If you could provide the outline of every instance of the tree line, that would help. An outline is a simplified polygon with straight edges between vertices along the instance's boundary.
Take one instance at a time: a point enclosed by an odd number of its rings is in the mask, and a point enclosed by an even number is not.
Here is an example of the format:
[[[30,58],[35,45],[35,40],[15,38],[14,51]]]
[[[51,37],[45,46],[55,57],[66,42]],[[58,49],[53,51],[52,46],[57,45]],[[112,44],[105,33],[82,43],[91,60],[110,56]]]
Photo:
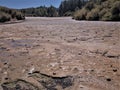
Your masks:
[[[22,20],[20,19],[25,19],[24,15],[25,16],[42,17],[56,17],[61,16],[59,17],[64,16],[72,16],[74,19],[79,20],[95,20],[112,21],[120,21],[120,0],[63,0],[58,8],[55,7],[51,5],[50,7],[42,6],[34,8],[28,8],[16,10],[15,9],[11,9],[4,7],[0,7],[0,22],[8,21],[13,19]]]
[[[77,20],[95,20],[110,21],[120,21],[120,0],[90,0],[90,1],[86,3],[86,4],[82,9],[78,10],[74,13],[73,18]]]
[[[63,0],[60,5],[59,8],[57,8],[53,6],[48,7],[42,6],[35,8],[20,9],[22,10],[20,11],[26,15],[24,16],[34,16],[49,17],[66,16],[72,16],[74,19],[79,20],[96,20],[113,21],[120,21],[120,0]]]
[[[57,8],[51,5],[50,7],[42,6],[34,8],[29,8],[21,9],[20,11],[26,15],[24,16],[36,16],[45,17],[49,17],[64,16],[69,16],[73,15],[73,13],[77,10],[81,9],[87,2],[87,0],[63,0],[60,5],[59,8]]]
[[[14,9],[8,9],[10,8],[0,6],[0,22],[3,22],[15,20],[21,20],[25,19],[24,15],[19,11]]]
[[[59,15],[62,16],[69,16],[73,15],[74,12],[82,8],[88,1],[89,0],[63,0],[60,5],[59,8]]]
[[[58,9],[55,7],[51,5],[50,7],[42,6],[35,8],[31,8],[21,9],[20,11],[26,16],[31,16],[38,17],[36,16],[43,17],[55,17],[59,16],[58,13]]]
[[[120,0],[65,0],[63,1],[62,1],[59,7],[59,16],[72,16],[74,19],[79,20],[95,20],[110,21],[120,21]]]

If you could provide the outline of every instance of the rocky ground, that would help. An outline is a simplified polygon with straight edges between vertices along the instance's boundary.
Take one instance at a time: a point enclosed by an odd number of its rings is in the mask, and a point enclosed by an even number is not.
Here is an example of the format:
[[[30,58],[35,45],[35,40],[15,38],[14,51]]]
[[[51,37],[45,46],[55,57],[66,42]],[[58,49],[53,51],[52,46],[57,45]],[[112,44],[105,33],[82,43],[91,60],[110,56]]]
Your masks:
[[[29,17],[25,21],[21,23],[11,24],[4,24],[0,25],[0,81],[1,87],[0,85],[0,90],[120,90],[120,22],[113,22],[91,21],[77,21],[73,20],[69,17],[55,18],[36,18],[38,17],[33,18]]]

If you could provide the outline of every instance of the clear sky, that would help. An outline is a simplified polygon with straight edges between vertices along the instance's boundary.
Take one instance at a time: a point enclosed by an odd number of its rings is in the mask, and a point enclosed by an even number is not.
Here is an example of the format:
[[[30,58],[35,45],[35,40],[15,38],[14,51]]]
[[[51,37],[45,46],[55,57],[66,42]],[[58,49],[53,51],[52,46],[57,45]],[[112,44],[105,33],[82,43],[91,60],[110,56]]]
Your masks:
[[[62,0],[0,0],[0,6],[5,6],[11,8],[18,8],[16,9],[24,8],[33,7],[44,6],[42,5],[48,6],[52,5],[56,7],[59,7],[60,3]]]

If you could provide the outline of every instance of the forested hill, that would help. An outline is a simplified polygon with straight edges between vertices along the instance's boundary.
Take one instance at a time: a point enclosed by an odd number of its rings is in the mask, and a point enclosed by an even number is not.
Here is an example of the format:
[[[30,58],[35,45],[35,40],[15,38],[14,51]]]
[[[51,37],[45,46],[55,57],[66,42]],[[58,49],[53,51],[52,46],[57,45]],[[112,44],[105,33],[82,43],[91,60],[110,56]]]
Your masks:
[[[73,13],[77,10],[81,9],[87,2],[87,0],[63,0],[60,5],[59,8],[57,8],[53,6],[48,7],[44,6],[42,6],[34,8],[29,8],[21,9],[21,12],[25,14],[27,16],[34,16],[49,17],[64,16],[69,16],[73,15]]]
[[[72,16],[74,19],[79,20],[94,20],[111,21],[120,21],[120,0],[63,0],[60,5],[59,8],[57,8],[53,6],[48,7],[44,6],[42,6],[34,8],[27,8],[18,10],[6,8],[7,7],[0,7],[0,22],[10,21],[11,20],[16,20],[14,19],[18,20],[25,19],[24,16],[25,14],[25,16],[44,17],[49,17],[66,16]]]
[[[91,1],[87,2],[85,6],[81,9],[76,11],[73,16],[76,20],[95,20],[110,21],[120,21],[120,0],[89,0]]]
[[[62,16],[67,16],[71,15],[76,11],[82,8],[88,1],[89,0],[63,0],[60,5],[59,8],[59,15]]]
[[[40,6],[40,7],[33,8],[29,8],[21,9],[20,11],[24,14],[26,15],[24,16],[33,16],[38,17],[36,16],[43,17],[54,17],[59,16],[58,11],[58,9],[56,7],[52,6],[48,7],[44,6]]]
[[[120,0],[63,0],[60,5],[59,8],[57,8],[53,6],[48,7],[42,6],[35,8],[33,8],[21,9],[21,12],[25,14],[27,16],[37,16],[48,17],[65,16],[72,16],[74,19],[79,20],[95,20],[112,21],[120,21]]]
[[[73,16],[74,19],[79,20],[95,20],[110,21],[120,21],[120,0],[63,0],[60,5],[59,8],[59,15],[62,16],[69,16],[69,15]]]
[[[0,22],[13,21],[14,19],[14,21],[18,20],[22,20],[26,18],[24,16],[20,11],[13,9],[11,9],[6,7],[0,6]]]

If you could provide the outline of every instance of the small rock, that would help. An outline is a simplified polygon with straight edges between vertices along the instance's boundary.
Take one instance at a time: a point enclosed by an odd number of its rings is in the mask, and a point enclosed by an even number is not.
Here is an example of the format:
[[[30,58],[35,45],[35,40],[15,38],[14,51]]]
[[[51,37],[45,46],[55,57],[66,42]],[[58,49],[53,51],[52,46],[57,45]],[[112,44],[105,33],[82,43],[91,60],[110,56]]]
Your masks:
[[[82,55],[81,51],[79,54],[78,52],[78,55]]]
[[[94,70],[91,70],[91,72],[94,72]]]
[[[29,72],[28,74],[32,74],[35,69],[36,68],[32,67]]]
[[[53,75],[56,75],[55,71],[54,73],[53,71]]]
[[[113,69],[114,72],[117,72],[117,69]]]
[[[79,72],[79,70],[76,66],[73,70],[74,73],[75,71],[75,73]]]
[[[5,75],[6,75],[9,73],[7,72],[2,73]]]
[[[56,62],[48,64],[52,67],[54,67],[58,65],[58,63]]]
[[[9,63],[5,62],[4,65],[7,65]]]
[[[6,77],[5,76],[5,80],[8,80],[10,78]]]
[[[111,81],[111,78],[109,78],[105,79],[109,82]]]

